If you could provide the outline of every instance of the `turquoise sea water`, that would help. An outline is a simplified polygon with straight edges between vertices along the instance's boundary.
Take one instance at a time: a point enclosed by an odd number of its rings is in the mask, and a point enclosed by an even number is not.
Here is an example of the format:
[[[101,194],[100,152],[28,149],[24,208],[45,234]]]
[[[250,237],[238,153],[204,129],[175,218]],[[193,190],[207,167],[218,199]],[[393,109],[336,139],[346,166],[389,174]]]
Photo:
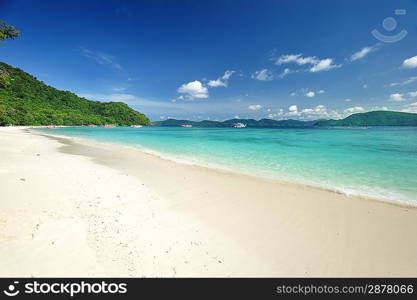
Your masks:
[[[283,128],[263,128],[259,129],[249,128],[238,129],[232,128],[202,128],[156,127],[133,128],[127,127],[103,128],[72,127],[52,130],[40,129],[48,133],[93,139],[98,141],[115,143],[137,147],[155,152],[172,159],[266,177],[318,186],[340,191],[349,194],[356,194],[406,202],[417,205],[417,128],[409,127],[334,128],[311,128],[305,129]]]

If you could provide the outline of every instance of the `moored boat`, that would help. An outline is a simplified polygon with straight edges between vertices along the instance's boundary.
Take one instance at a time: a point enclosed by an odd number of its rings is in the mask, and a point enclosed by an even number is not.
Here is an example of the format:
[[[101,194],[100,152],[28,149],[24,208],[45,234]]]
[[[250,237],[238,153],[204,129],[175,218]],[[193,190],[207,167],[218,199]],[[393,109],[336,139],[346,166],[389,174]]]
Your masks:
[[[247,125],[243,123],[238,122],[238,123],[233,124],[232,127],[235,128],[245,128]]]

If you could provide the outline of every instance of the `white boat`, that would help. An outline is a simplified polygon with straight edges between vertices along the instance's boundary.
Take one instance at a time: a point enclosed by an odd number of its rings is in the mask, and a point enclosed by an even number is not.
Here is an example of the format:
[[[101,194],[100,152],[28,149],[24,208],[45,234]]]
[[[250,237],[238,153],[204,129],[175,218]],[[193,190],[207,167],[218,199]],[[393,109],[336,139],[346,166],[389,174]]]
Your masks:
[[[190,128],[193,126],[189,124],[184,124],[180,126],[186,128]]]
[[[129,127],[134,128],[140,128],[144,126],[140,125],[132,125]]]
[[[233,123],[232,127],[237,128],[244,128],[248,125],[239,122],[234,124]]]

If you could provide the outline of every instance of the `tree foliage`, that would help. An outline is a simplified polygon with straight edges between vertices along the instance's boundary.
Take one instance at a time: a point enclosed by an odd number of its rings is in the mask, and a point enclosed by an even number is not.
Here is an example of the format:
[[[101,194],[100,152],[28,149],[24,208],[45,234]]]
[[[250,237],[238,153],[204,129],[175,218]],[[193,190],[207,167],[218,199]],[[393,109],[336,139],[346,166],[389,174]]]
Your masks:
[[[10,25],[5,22],[1,20],[0,21],[0,40],[13,39],[17,38],[20,34],[20,31],[15,28],[14,26]]]
[[[134,110],[124,103],[118,102],[110,102],[106,103],[88,100],[80,97],[68,91],[61,91],[45,84],[29,74],[19,69],[2,62],[0,62],[0,125],[12,124],[15,125],[47,125],[51,124],[60,125],[85,125],[90,124],[101,125],[105,124],[126,125],[140,124],[145,125],[149,125],[149,119],[143,114]]]

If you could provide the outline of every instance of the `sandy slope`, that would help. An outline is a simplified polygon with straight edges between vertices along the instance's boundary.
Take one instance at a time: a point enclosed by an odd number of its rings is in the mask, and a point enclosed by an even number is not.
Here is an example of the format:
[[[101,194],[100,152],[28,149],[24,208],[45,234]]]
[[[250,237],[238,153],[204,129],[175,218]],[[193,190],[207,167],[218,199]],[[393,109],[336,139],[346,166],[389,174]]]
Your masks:
[[[346,196],[323,190],[272,181],[170,162],[134,149],[69,139],[52,139],[30,133],[18,128],[0,128],[0,276],[263,276],[417,276],[417,210],[376,201]]]

